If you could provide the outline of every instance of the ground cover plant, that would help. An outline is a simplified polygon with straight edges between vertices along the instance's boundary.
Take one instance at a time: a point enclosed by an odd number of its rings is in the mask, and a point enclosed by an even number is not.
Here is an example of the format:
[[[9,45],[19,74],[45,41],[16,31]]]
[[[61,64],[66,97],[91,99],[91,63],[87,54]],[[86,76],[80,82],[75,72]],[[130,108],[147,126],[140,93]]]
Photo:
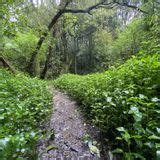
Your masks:
[[[15,160],[30,159],[36,159],[36,145],[39,138],[43,138],[45,130],[39,128],[44,124],[46,119],[50,115],[51,109],[51,94],[48,90],[46,82],[38,80],[37,78],[30,78],[21,74],[14,75],[4,69],[0,69],[0,95],[1,99],[0,106],[0,160],[12,160],[17,159]]]
[[[104,73],[100,73],[92,74],[84,76],[68,74],[62,75],[58,79],[54,81],[54,86],[66,91],[81,103],[85,112],[91,119],[93,123],[97,125],[104,135],[103,141],[110,145],[113,153],[119,156],[124,159],[158,159],[160,150],[160,57],[159,53],[154,55],[147,55],[140,57],[133,57],[125,63],[117,68],[112,68]]]

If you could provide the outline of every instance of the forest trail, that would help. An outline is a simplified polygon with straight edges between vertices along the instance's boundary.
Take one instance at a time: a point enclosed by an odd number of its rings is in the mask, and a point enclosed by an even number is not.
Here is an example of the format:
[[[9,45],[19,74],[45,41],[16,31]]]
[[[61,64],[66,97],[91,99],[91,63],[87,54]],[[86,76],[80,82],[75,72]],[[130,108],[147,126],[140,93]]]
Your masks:
[[[54,91],[53,102],[54,102],[53,107],[53,113],[51,117],[50,123],[48,126],[47,130],[51,130],[54,131],[54,140],[48,140],[48,142],[41,142],[39,149],[41,154],[40,155],[40,159],[45,160],[96,160],[101,158],[98,158],[97,154],[91,153],[92,151],[92,147],[89,148],[89,145],[84,142],[84,137],[87,137],[88,134],[92,141],[93,140],[97,139],[99,135],[99,133],[95,128],[95,127],[86,123],[84,118],[81,113],[77,110],[79,108],[78,107],[75,101],[71,100],[67,95],[58,91]],[[44,152],[48,146],[48,150]]]

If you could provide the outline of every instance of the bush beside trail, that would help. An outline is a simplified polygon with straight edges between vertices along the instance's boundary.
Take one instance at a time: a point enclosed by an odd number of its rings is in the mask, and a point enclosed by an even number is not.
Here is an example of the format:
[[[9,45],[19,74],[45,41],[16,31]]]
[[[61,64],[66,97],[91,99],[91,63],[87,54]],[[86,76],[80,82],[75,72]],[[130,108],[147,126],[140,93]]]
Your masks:
[[[45,132],[42,128],[46,119],[49,118],[51,111],[51,105],[52,97],[47,87],[47,83],[36,78],[30,78],[21,74],[14,75],[4,69],[0,69],[0,95],[1,99],[0,106],[0,160],[17,159],[17,160],[24,159],[35,159],[37,155],[36,150],[36,144],[39,139],[44,137],[44,132]]]
[[[82,76],[78,75],[66,74],[61,76],[56,80],[54,82],[55,87],[57,87],[67,92],[79,102],[82,104],[82,109],[87,116],[91,119],[93,123],[97,125],[104,135],[104,141],[106,144],[110,144],[112,150],[114,154],[118,154],[126,159],[154,159],[154,160],[159,158],[160,146],[159,139],[160,141],[160,70],[160,55],[156,54],[154,55],[149,55],[142,57],[133,57],[124,64],[117,68],[112,68],[104,73],[98,73]]]

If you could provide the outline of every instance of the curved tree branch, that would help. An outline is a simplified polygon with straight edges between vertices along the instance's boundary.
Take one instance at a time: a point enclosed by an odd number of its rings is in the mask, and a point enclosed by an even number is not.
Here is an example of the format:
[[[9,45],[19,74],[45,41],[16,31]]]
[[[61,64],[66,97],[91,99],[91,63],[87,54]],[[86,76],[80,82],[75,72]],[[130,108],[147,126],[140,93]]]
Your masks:
[[[148,14],[147,12],[134,5],[131,5],[127,3],[123,3],[115,2],[116,5],[117,3],[117,5],[126,7],[134,9],[143,13]]]
[[[62,12],[67,13],[86,13],[91,14],[91,11],[97,9],[102,8],[104,6],[109,6],[107,7],[112,8],[112,5],[115,3],[112,2],[108,3],[104,2],[100,2],[96,4],[85,9],[66,9]]]
[[[143,13],[147,14],[147,12],[141,9],[137,6],[126,3],[120,3],[116,1],[108,3],[104,1],[100,2],[92,6],[85,9],[67,9],[63,10],[63,13],[86,13],[91,14],[91,11],[94,10],[101,8],[111,9],[117,6],[122,6],[134,9]]]

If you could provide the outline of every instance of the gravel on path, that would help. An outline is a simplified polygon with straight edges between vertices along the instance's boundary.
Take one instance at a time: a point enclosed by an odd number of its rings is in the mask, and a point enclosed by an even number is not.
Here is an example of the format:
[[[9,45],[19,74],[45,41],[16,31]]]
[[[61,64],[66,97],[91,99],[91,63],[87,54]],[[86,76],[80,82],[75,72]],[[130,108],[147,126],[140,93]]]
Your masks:
[[[46,141],[41,141],[38,147],[39,153],[39,159],[42,160],[95,160],[100,159],[97,155],[92,152],[88,146],[88,144],[84,142],[84,137],[87,137],[87,135],[95,140],[98,137],[99,133],[95,127],[87,123],[86,122],[86,121],[82,115],[78,110],[78,106],[75,101],[71,100],[67,95],[56,90],[55,92],[54,90],[53,103],[53,113],[51,117],[50,124],[48,124],[48,126],[47,130],[50,130],[54,136],[53,138]],[[45,149],[48,148],[47,150]]]

